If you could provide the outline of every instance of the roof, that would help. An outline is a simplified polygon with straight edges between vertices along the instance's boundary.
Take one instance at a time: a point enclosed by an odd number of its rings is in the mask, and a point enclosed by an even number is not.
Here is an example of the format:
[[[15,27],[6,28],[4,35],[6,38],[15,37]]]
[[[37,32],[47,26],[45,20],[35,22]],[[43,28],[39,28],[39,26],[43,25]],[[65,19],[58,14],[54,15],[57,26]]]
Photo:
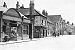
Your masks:
[[[30,9],[28,8],[19,8],[18,11],[24,15],[26,15],[24,16],[30,15]],[[40,16],[47,17],[45,16],[35,9],[34,10],[34,15],[36,16]]]
[[[60,20],[61,16],[62,15],[48,15],[47,18],[49,20],[54,23],[54,22],[58,22]]]
[[[27,18],[27,16],[26,18],[23,14],[18,11],[16,10],[18,9],[12,8],[8,9],[4,14],[10,16],[22,18],[20,17],[24,16],[24,18],[28,19]]]
[[[19,17],[20,19],[21,16],[19,12],[14,8],[11,8],[7,10],[4,14],[8,16]]]
[[[19,8],[18,11],[24,15],[30,15],[30,9],[28,8]],[[34,11],[34,15],[39,15],[35,10]]]

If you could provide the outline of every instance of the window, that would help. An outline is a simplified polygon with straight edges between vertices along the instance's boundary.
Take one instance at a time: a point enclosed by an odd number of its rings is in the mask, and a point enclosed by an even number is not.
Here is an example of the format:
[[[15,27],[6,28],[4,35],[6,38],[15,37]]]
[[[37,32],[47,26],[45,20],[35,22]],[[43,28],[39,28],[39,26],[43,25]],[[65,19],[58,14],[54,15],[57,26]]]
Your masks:
[[[23,34],[28,34],[28,26],[26,25],[24,25],[23,30]]]
[[[42,26],[43,24],[43,19],[42,21]]]

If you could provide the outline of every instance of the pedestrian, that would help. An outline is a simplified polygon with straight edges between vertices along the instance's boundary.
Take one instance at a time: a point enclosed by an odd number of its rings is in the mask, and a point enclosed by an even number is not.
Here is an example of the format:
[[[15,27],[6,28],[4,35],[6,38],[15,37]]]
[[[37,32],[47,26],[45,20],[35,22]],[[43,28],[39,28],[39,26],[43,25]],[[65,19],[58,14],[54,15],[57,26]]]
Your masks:
[[[55,36],[56,38],[56,33]]]
[[[5,35],[4,40],[3,42],[7,42],[8,40],[8,36],[6,36]]]
[[[56,38],[56,33],[54,31],[53,36],[55,36]]]
[[[59,36],[59,32],[58,35],[56,36]]]

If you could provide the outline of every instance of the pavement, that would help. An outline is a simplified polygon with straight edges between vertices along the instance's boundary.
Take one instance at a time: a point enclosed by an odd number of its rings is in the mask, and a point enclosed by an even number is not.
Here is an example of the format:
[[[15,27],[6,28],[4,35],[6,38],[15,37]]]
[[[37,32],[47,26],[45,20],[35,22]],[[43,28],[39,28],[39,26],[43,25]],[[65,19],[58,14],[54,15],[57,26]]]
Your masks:
[[[13,41],[4,42],[0,42],[0,45],[4,45],[11,44],[19,43],[26,42],[35,41],[40,40],[40,38],[34,38],[32,40],[30,39],[21,40]],[[44,38],[41,38],[41,40],[42,39]]]
[[[25,42],[36,41],[46,39],[57,38],[53,36],[50,36],[50,37],[38,38],[33,38],[32,40],[28,38],[24,40],[20,40],[14,41],[2,42],[0,42],[0,45],[4,45],[11,44],[20,43]]]

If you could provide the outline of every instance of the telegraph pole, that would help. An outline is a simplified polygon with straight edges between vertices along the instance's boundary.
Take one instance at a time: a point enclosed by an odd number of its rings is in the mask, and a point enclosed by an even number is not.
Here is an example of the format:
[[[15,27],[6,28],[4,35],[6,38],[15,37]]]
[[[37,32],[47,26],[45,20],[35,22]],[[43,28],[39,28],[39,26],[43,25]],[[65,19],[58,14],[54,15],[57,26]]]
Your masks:
[[[32,30],[30,34],[29,32],[29,38],[32,40],[34,32],[34,0],[30,0],[30,17],[31,23],[32,27],[31,25],[32,29],[31,27]]]
[[[32,31],[30,34],[30,39],[32,40],[33,39],[34,29],[34,18],[31,18],[31,19]],[[31,16],[32,16],[32,15],[31,14]]]

